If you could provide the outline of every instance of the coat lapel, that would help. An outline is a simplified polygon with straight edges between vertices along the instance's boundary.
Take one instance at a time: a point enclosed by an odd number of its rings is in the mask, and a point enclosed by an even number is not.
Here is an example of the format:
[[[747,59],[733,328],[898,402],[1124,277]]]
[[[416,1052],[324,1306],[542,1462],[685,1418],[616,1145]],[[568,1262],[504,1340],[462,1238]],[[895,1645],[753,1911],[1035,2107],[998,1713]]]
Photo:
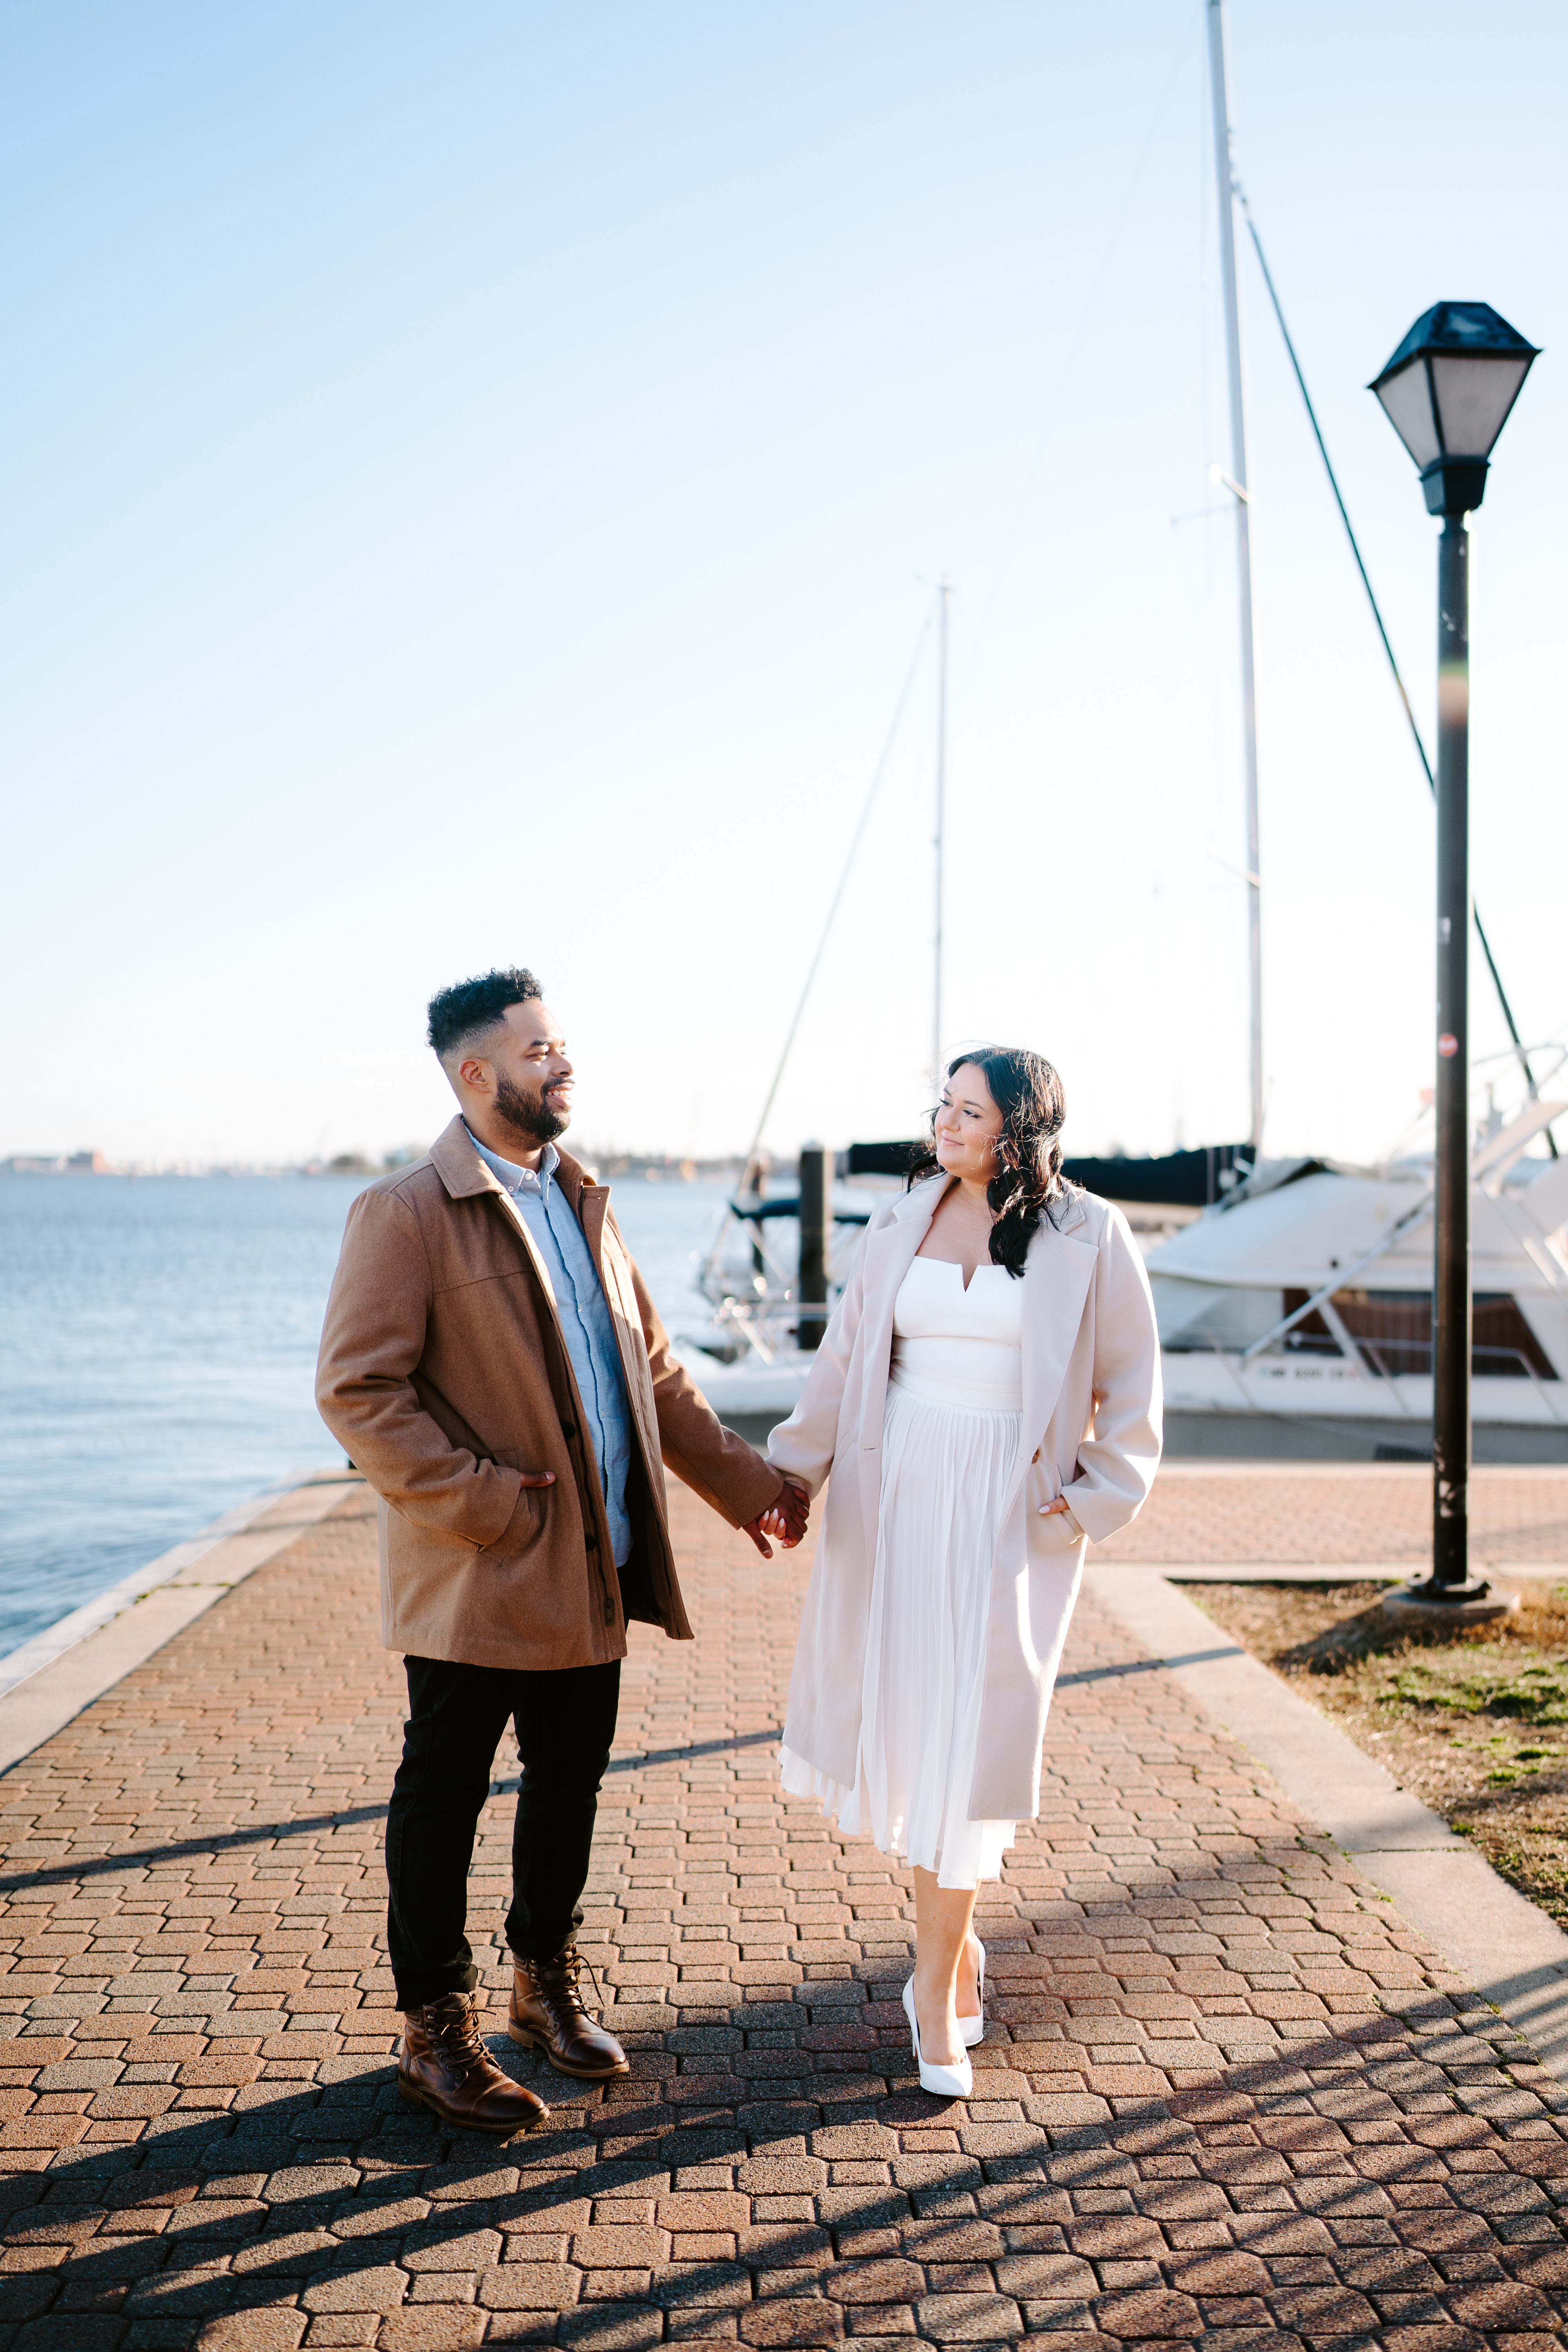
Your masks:
[[[868,1232],[865,1247],[863,1325],[866,1334],[865,1359],[871,1381],[880,1381],[882,1393],[874,1398],[868,1387],[864,1397],[868,1417],[863,1425],[879,1432],[890,1360],[893,1313],[899,1290],[929,1231],[938,1204],[946,1188],[945,1181],[932,1180],[908,1195],[896,1216],[884,1225]]]
[[[529,1261],[540,1283],[559,1328],[560,1309],[548,1267],[512,1196],[484,1169],[503,1212],[521,1238]]]
[[[582,1185],[573,1203],[602,1283],[605,1279],[604,1248],[603,1242],[605,1217],[609,1198],[608,1188],[590,1183]]]
[[[898,1213],[886,1224],[868,1231],[865,1246],[862,1337],[863,1387],[859,1411],[861,1496],[870,1558],[874,1558],[880,1491],[881,1440],[890,1366],[893,1317],[898,1292],[927,1234],[949,1180],[933,1178],[917,1188],[900,1204]]]
[[[662,1480],[658,1469],[661,1460],[661,1444],[647,1342],[629,1260],[617,1232],[605,1233],[609,1189],[584,1181],[574,1204],[612,1316],[627,1393],[642,1440],[650,1486],[662,1518],[664,1508]]]
[[[612,1318],[627,1394],[639,1431],[650,1473],[661,1458],[657,1415],[647,1347],[628,1259],[613,1234],[606,1247],[605,1224],[610,1198],[609,1189],[597,1183],[571,1155],[562,1151],[552,1181],[566,1199],[582,1229]],[[516,1215],[536,1263],[542,1264],[521,1215]]]
[[[1070,1226],[1060,1230],[1043,1218],[1028,1250],[1023,1288],[1022,1423],[1019,1455],[1009,1486],[1003,1515],[1010,1508],[1053,1414],[1082,1321],[1084,1307],[1098,1259],[1093,1242],[1076,1237]],[[1083,1223],[1081,1211],[1073,1224]]]
[[[527,1257],[558,1323],[559,1307],[547,1265],[513,1200],[476,1150],[461,1116],[455,1118],[433,1145],[428,1155],[450,1198],[462,1199],[492,1192],[521,1242]]]

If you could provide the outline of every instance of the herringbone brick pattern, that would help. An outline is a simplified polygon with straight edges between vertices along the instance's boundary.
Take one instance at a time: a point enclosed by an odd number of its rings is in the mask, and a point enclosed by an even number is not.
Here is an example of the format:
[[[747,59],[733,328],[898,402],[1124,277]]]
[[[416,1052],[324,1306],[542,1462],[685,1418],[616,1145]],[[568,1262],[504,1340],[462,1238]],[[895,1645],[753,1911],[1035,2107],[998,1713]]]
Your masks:
[[[675,1499],[696,1644],[635,1631],[619,1756],[606,1785],[586,1933],[634,2076],[600,2093],[494,2045],[552,2100],[550,2125],[505,2147],[453,2133],[396,2098],[389,2062],[395,2027],[382,1947],[381,1811],[399,1738],[400,1671],[375,1643],[373,1519],[356,1489],[335,1514],[0,1782],[5,1948],[0,2352],[153,2347],[455,2347],[482,2344],[830,2346],[858,2336],[1004,2342],[1041,2332],[1056,2352],[1164,2347],[1535,2352],[1568,2323],[1566,2101],[1516,2038],[1283,1803],[1276,1789],[1087,1602],[1077,1619],[1049,1732],[1045,1803],[984,1906],[993,2019],[967,2105],[942,2105],[919,2092],[897,1993],[910,1961],[909,1883],[776,1791],[772,1772],[804,1556],[763,1564],[689,1498]],[[476,1925],[493,1935],[502,1915],[509,1798],[492,1801],[473,1880]]]

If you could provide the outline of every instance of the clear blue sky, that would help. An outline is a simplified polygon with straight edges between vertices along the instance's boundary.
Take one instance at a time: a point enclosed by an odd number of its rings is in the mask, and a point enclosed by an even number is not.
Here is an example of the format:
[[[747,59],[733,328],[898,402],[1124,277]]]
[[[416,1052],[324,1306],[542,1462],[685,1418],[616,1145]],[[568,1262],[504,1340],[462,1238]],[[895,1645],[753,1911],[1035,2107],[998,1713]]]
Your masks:
[[[1242,830],[1229,525],[1191,520],[1227,446],[1199,4],[721,6],[89,5],[0,11],[4,735],[5,1053],[0,1150],[97,1147],[140,1158],[280,1156],[427,1139],[450,1108],[420,1034],[431,989],[497,960],[535,966],[580,1057],[580,1140],[689,1150],[746,1141],[937,573],[953,578],[947,1034],[1036,1044],[1064,1071],[1077,1149],[1229,1138],[1245,1129]],[[1568,14],[1545,5],[1233,1],[1237,152],[1420,711],[1432,705],[1433,544],[1412,469],[1363,384],[1435,298],[1486,298],[1545,350],[1504,437],[1476,536],[1474,788],[1477,887],[1527,1031],[1568,1021],[1561,662],[1568,376],[1564,274]],[[1244,278],[1255,507],[1271,1141],[1360,1155],[1394,1138],[1430,1078],[1432,815],[1251,264]],[[927,1095],[932,698],[927,659],[770,1139],[908,1132]],[[1478,981],[1479,1051],[1501,1036]]]

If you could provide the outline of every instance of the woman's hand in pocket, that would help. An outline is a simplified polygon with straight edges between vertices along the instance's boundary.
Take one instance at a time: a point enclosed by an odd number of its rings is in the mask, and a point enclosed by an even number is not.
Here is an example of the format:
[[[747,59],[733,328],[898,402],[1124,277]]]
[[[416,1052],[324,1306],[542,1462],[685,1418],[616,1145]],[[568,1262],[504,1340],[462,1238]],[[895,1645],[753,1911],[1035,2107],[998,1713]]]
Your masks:
[[[1085,1530],[1072,1511],[1066,1494],[1058,1496],[1049,1505],[1040,1507],[1039,1516],[1048,1518],[1056,1518],[1065,1523],[1058,1527],[1053,1540],[1075,1543],[1085,1539]]]

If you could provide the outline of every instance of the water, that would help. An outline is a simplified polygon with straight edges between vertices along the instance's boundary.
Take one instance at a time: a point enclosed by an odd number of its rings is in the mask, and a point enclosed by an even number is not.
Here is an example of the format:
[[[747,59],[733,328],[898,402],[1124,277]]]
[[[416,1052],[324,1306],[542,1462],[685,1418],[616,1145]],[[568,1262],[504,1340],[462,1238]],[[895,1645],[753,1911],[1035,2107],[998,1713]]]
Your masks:
[[[55,1177],[0,1174],[0,1655],[291,1469],[340,1458],[313,1403],[313,1372],[321,1319],[348,1207],[363,1179]],[[622,1182],[612,1187],[615,1214],[671,1328],[701,1322],[705,1310],[692,1286],[693,1260],[715,1230],[726,1192],[721,1184]]]

